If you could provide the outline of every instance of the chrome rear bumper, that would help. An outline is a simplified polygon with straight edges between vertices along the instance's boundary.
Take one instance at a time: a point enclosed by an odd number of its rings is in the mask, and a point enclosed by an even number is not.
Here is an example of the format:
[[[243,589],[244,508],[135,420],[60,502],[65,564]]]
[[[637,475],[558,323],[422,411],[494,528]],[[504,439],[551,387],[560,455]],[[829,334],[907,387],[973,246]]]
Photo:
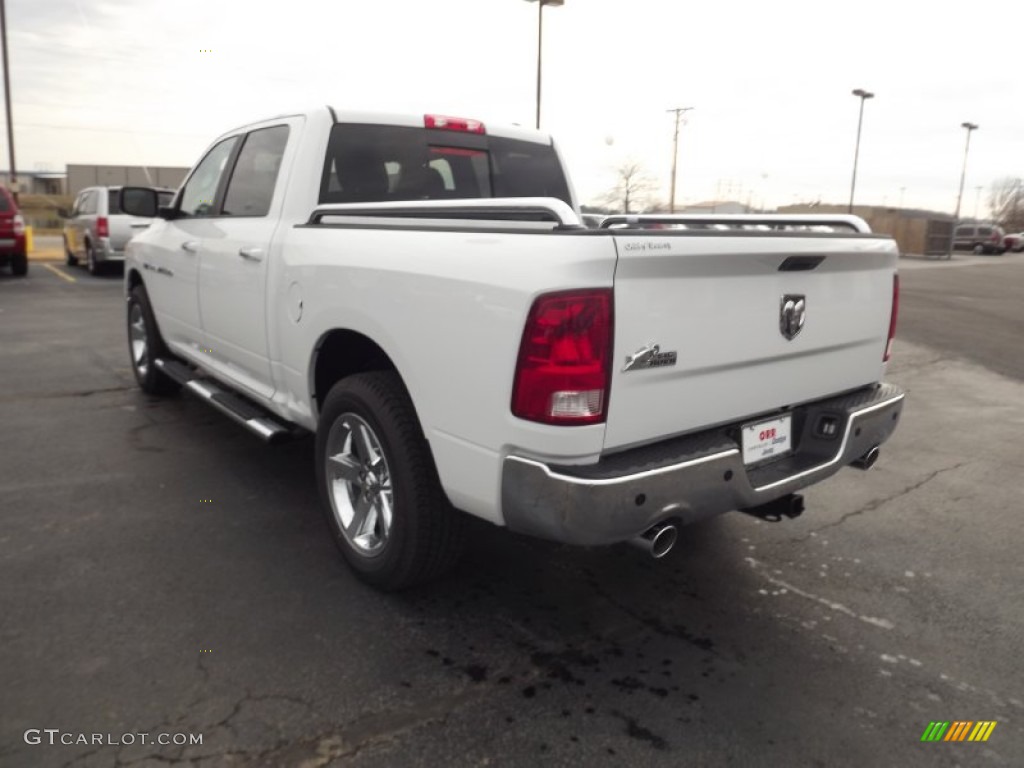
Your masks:
[[[600,545],[633,539],[660,521],[673,520],[684,524],[728,511],[758,506],[823,480],[885,442],[895,429],[903,406],[904,392],[892,384],[879,384],[841,396],[798,406],[789,411],[793,416],[794,450],[789,455],[762,465],[744,466],[739,435],[740,423],[607,456],[594,465],[559,466],[513,455],[504,460],[502,483],[502,512],[510,530],[577,545]],[[835,418],[838,429],[827,437],[817,430],[823,418]]]

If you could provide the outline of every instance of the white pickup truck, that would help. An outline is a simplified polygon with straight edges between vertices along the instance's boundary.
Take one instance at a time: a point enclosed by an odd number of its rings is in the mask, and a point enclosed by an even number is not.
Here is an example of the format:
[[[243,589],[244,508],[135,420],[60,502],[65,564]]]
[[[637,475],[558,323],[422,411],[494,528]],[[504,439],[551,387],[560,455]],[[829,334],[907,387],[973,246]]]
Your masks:
[[[582,546],[634,541],[658,557],[672,548],[680,525],[737,508],[773,521],[803,511],[798,491],[852,464],[866,470],[896,426],[905,397],[899,388],[881,382],[892,347],[898,301],[897,246],[853,216],[608,217],[597,230],[584,227],[555,143],[543,133],[460,118],[346,113],[326,108],[272,118],[225,133],[210,146],[167,208],[146,188],[124,188],[121,205],[129,214],[159,216],[127,246],[125,283],[132,368],[143,391],[155,394],[186,387],[264,439],[315,432],[317,481],[331,531],[347,561],[364,580],[389,590],[432,578],[453,562],[461,543],[466,513],[535,536]]]

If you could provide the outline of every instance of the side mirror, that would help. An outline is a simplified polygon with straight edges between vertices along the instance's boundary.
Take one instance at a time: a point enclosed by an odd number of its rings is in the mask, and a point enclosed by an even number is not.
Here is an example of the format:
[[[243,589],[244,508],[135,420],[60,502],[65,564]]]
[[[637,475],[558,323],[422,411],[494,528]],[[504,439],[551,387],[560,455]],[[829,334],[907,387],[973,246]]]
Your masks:
[[[67,208],[59,207],[57,211],[58,216],[62,218],[70,218],[70,212]]]
[[[155,218],[158,214],[158,196],[156,190],[143,187],[124,187],[120,190],[119,197],[120,209],[127,214],[142,217]]]
[[[161,218],[167,220],[173,220],[178,218],[178,212],[176,208],[172,206],[159,206],[157,215]]]

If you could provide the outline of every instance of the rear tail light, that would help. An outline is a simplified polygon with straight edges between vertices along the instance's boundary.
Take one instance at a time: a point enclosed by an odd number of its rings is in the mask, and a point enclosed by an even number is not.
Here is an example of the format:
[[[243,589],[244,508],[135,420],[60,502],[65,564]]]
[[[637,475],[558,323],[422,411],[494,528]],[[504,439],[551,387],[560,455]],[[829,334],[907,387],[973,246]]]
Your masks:
[[[109,223],[107,217],[98,217],[96,221],[96,228],[97,236],[102,238],[105,237],[109,237]]]
[[[889,361],[892,354],[898,315],[899,301],[899,276],[897,274],[893,276],[893,287],[891,313],[887,342],[883,358],[883,362]]]
[[[526,321],[515,373],[512,401],[512,413],[519,418],[554,425],[585,425],[605,422],[610,389],[613,318],[613,296],[610,288],[544,294],[535,300]]]
[[[424,116],[424,123],[426,128],[438,129],[479,134],[486,134],[484,124],[480,121],[471,119],[428,114]]]
[[[25,232],[25,227],[24,218],[19,214],[15,214],[13,218],[13,231],[15,235],[23,235]]]

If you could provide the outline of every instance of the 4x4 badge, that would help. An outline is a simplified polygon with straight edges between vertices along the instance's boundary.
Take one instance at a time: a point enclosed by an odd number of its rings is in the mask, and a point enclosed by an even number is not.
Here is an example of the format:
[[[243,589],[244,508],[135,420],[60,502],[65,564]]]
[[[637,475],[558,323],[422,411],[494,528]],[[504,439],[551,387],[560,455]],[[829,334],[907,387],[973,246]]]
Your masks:
[[[677,361],[676,351],[661,352],[658,344],[647,344],[632,355],[627,357],[622,372],[658,367],[675,366]]]
[[[805,295],[787,294],[782,297],[780,308],[780,332],[787,340],[791,340],[797,336],[805,325],[806,317],[806,299]]]

